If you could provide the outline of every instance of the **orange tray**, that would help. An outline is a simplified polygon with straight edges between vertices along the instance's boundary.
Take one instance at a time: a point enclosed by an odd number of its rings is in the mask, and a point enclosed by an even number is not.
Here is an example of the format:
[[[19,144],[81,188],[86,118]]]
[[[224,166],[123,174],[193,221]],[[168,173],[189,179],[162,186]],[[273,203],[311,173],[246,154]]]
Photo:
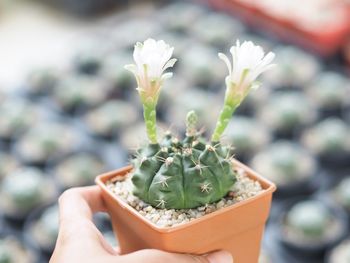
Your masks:
[[[256,6],[251,5],[235,0],[209,0],[211,5],[215,8],[231,13],[243,20],[246,23],[259,29],[267,30],[283,40],[300,45],[324,56],[328,56],[334,54],[342,45],[350,32],[350,8],[344,8],[348,15],[348,19],[335,24],[335,26],[325,31],[323,27],[316,31],[315,30],[311,31],[302,28],[288,20],[267,13]]]

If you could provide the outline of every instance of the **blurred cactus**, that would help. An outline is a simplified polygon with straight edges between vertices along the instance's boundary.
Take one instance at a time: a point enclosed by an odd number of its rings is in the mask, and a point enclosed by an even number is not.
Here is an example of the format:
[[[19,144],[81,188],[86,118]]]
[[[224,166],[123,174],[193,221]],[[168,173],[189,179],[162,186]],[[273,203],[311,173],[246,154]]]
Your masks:
[[[32,226],[31,232],[32,236],[42,249],[49,251],[53,250],[58,236],[59,226],[59,220],[58,207],[55,205],[49,207],[42,213],[40,217]]]
[[[306,236],[313,238],[321,238],[326,230],[328,226],[330,218],[330,214],[326,207],[317,201],[303,201],[303,202],[296,204],[287,215],[287,222],[289,226],[300,232]]]
[[[28,168],[24,169],[20,169],[15,171],[4,179],[2,187],[3,194],[8,197],[8,201],[11,201],[17,208],[21,210],[28,209],[28,210],[34,207],[39,203],[42,197],[42,192],[39,188],[43,185],[40,181],[42,176],[43,176],[41,172],[35,168]]]
[[[345,208],[349,210],[350,208],[350,178],[344,178],[336,188],[334,193],[336,198]]]

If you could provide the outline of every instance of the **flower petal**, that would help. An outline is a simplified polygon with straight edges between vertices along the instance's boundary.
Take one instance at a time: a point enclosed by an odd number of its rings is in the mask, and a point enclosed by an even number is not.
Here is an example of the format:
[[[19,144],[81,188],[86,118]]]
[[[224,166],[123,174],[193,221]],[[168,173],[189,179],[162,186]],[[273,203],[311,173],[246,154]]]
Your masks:
[[[177,60],[178,59],[174,58],[172,59],[171,59],[164,65],[163,70],[164,71],[169,68],[173,67],[174,65],[177,61]]]
[[[262,47],[258,45],[256,45],[251,41],[245,41],[241,44],[239,40],[237,40],[236,45],[230,48],[230,52],[232,56],[232,65],[227,56],[223,54],[219,53],[219,58],[223,60],[229,68],[229,76],[227,76],[226,81],[229,85],[233,84],[237,85],[237,89],[243,94],[247,94],[249,90],[258,86],[256,79],[264,72],[270,69],[274,66],[271,62],[272,62],[275,56],[274,52],[270,52],[265,55],[265,53]]]
[[[226,55],[222,53],[218,53],[218,57],[225,62],[226,65],[228,69],[229,73],[230,76],[232,73],[232,67],[231,63],[229,59]]]
[[[134,64],[127,64],[129,65],[125,65],[124,68],[129,71],[136,75],[137,71],[136,65]]]
[[[164,74],[161,76],[162,81],[163,80],[165,80],[170,78],[174,75],[173,74],[172,72],[169,72]]]

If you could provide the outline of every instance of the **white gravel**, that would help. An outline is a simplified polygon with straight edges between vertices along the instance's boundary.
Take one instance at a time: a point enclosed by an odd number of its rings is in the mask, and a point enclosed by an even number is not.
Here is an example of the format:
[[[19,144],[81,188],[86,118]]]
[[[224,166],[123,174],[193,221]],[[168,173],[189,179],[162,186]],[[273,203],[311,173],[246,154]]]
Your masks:
[[[215,203],[193,209],[182,209],[178,210],[172,209],[161,209],[155,208],[136,197],[132,193],[132,189],[131,176],[127,175],[126,177],[116,177],[112,180],[106,183],[107,187],[114,193],[139,212],[144,217],[159,227],[170,227],[185,223],[213,212],[224,207],[226,207],[254,196],[264,191],[259,182],[253,180],[248,177],[243,169],[237,169],[237,181],[226,197]]]

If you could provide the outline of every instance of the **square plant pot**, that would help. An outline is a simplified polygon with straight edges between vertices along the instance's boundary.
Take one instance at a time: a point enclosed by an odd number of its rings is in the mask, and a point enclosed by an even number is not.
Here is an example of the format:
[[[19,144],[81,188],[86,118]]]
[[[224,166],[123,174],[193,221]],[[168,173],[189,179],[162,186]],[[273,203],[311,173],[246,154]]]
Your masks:
[[[260,245],[266,222],[269,214],[273,192],[276,190],[276,186],[249,168],[238,161],[234,160],[233,162],[235,166],[241,168],[247,173],[248,177],[260,183],[264,191],[246,200],[239,202],[183,224],[172,227],[159,227],[145,218],[133,208],[107,188],[106,182],[117,176],[121,177],[127,174],[131,171],[132,167],[128,166],[121,169],[100,175],[96,178],[96,182],[102,190],[103,197],[107,207],[108,212],[111,218],[114,231],[118,238],[122,254],[128,253],[143,249],[158,249],[170,252],[197,254],[203,254],[217,250],[226,250],[231,252],[235,263],[257,263],[260,252]]]

